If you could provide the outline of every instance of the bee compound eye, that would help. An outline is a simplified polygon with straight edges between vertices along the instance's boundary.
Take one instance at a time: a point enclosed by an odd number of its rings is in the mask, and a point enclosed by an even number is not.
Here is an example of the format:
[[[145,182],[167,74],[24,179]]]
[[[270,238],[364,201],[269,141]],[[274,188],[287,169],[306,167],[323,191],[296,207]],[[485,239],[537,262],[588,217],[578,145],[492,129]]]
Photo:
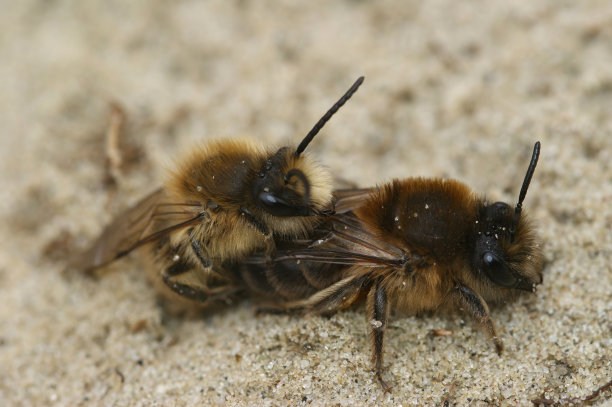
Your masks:
[[[510,208],[509,205],[503,202],[495,202],[492,206],[499,210],[507,210]]]
[[[516,277],[513,274],[497,255],[487,250],[482,257],[482,267],[486,275],[496,284],[505,287],[512,287],[516,285],[517,281]]]
[[[497,202],[492,205],[496,214],[500,216],[504,216],[510,212],[510,206],[507,204],[503,202]]]

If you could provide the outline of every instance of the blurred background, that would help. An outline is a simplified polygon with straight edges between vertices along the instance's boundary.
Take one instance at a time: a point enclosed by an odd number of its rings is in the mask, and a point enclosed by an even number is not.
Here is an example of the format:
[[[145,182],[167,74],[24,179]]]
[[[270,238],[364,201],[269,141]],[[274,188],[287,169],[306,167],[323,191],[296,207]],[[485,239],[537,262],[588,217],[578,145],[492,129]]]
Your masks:
[[[288,1],[24,1],[3,4],[0,28],[0,229],[0,399],[11,405],[185,405],[198,404],[273,405],[469,404],[528,405],[531,398],[583,396],[612,378],[612,261],[612,4],[607,1],[473,1],[312,1],[298,4]],[[387,338],[386,377],[395,386],[391,394],[382,394],[370,368],[367,329],[362,309],[343,312],[328,319],[269,316],[255,319],[249,302],[195,320],[164,316],[135,256],[110,267],[114,272],[97,281],[78,276],[61,276],[66,258],[90,241],[113,216],[161,184],[165,168],[179,152],[198,142],[221,137],[251,136],[273,146],[296,144],[359,75],[367,77],[363,86],[320,133],[308,149],[338,177],[367,187],[394,177],[436,176],[457,178],[495,200],[515,201],[535,140],[542,141],[542,156],[525,203],[543,238],[547,262],[543,285],[535,295],[492,311],[508,350],[502,359],[495,355],[485,335],[462,317],[394,318]],[[119,161],[107,158],[108,134],[119,135]],[[428,333],[432,328],[452,328],[454,336],[433,339]]]

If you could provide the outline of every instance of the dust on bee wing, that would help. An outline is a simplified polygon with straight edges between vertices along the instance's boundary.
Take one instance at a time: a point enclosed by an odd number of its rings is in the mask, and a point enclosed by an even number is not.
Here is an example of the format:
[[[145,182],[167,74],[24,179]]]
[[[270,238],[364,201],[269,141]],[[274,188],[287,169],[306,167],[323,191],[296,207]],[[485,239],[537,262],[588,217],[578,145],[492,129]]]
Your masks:
[[[325,263],[362,266],[371,268],[382,267],[400,267],[408,260],[407,255],[399,248],[385,241],[371,233],[364,227],[360,220],[351,213],[336,214],[317,228],[315,239],[311,240],[305,244],[301,242],[289,242],[283,245],[279,245],[279,250],[273,260],[277,262],[294,261],[304,261],[316,263]]]
[[[167,195],[163,189],[158,189],[117,217],[105,228],[100,236],[89,249],[79,255],[71,262],[70,267],[76,269],[89,272],[106,265],[145,244],[159,239],[173,232],[190,226],[200,221],[201,215],[200,205],[195,204],[170,202]]]

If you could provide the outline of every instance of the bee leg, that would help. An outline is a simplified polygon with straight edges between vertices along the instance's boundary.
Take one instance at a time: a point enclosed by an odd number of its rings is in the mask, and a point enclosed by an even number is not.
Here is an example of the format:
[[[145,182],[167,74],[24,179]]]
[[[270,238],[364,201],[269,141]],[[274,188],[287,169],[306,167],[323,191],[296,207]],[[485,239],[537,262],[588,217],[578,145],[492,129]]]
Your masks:
[[[249,212],[247,208],[241,207],[240,212],[241,215],[254,227],[264,235],[264,236],[271,235],[271,233],[266,225]]]
[[[194,285],[193,283],[189,284],[177,281],[177,277],[183,275],[192,271],[194,267],[183,261],[179,260],[165,269],[161,274],[162,281],[174,292],[190,300],[201,303],[225,298],[239,289],[237,287],[227,286],[222,286],[211,289],[203,284]]]
[[[501,355],[503,348],[503,343],[498,336],[494,323],[490,316],[487,304],[481,296],[463,284],[457,284],[454,288],[451,294],[458,307],[463,309],[477,321],[487,332],[492,339],[494,343],[497,353]]]
[[[209,257],[205,250],[202,246],[200,242],[195,239],[192,235],[191,230],[189,234],[192,249],[194,253],[198,259],[201,263],[205,270],[209,271],[212,267],[212,262]]]
[[[363,286],[367,283],[368,275],[362,276],[352,276],[339,281],[329,287],[319,291],[306,299],[282,304],[281,309],[259,309],[260,313],[268,312],[273,313],[291,313],[295,312],[323,314],[327,314],[348,307],[358,298]]]
[[[267,226],[250,213],[246,208],[242,207],[240,210],[241,215],[244,216],[247,221],[260,232],[264,235],[264,242],[266,247],[265,252],[265,264],[267,269],[272,268],[272,258],[271,256],[274,252],[276,248],[272,233]]]
[[[272,262],[272,254],[275,252],[276,248],[275,242],[273,238],[273,233],[269,233],[264,235],[264,240],[266,247],[264,254],[265,259],[264,264],[267,270],[272,270],[273,267]]]
[[[213,264],[205,249],[200,242],[192,236],[192,230],[189,231],[189,236],[192,249],[194,253],[200,262],[206,273],[212,273],[216,274],[220,278],[226,278],[223,274],[218,272],[213,266]]]
[[[370,276],[365,275],[349,277],[339,281],[326,289],[321,290],[309,297],[308,299],[291,304],[288,304],[288,307],[298,310],[300,309],[307,312],[322,314],[328,314],[347,307],[356,301],[364,285]]]
[[[372,361],[375,365],[375,369],[376,375],[382,387],[384,392],[389,392],[391,388],[384,380],[382,376],[383,347],[384,333],[387,325],[389,310],[389,304],[386,291],[382,286],[381,279],[378,279],[368,293],[366,305],[370,327],[370,335],[372,343],[372,353],[373,351]]]

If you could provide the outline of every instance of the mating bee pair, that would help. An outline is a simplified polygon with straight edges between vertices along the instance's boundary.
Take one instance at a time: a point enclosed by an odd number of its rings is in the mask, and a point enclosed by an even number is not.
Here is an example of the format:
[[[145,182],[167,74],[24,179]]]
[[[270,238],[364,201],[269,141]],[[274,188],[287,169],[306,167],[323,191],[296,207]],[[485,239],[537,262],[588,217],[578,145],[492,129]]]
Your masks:
[[[178,161],[165,186],[149,195],[110,224],[91,248],[80,257],[78,268],[93,271],[145,245],[147,268],[152,280],[162,293],[174,300],[191,304],[205,304],[243,291],[275,300],[279,311],[305,313],[328,313],[347,307],[365,297],[376,375],[384,390],[390,389],[382,377],[383,340],[391,308],[410,314],[442,309],[463,309],[483,327],[492,339],[498,353],[504,348],[489,314],[487,303],[504,301],[523,291],[533,291],[542,280],[542,254],[533,228],[522,211],[522,205],[539,157],[540,143],[535,144],[531,160],[515,208],[503,202],[490,203],[457,180],[408,178],[365,189],[332,190],[331,175],[304,151],[324,125],[362,84],[362,76],[319,121],[296,148],[285,147],[272,151],[247,140],[220,140],[199,146]]]

